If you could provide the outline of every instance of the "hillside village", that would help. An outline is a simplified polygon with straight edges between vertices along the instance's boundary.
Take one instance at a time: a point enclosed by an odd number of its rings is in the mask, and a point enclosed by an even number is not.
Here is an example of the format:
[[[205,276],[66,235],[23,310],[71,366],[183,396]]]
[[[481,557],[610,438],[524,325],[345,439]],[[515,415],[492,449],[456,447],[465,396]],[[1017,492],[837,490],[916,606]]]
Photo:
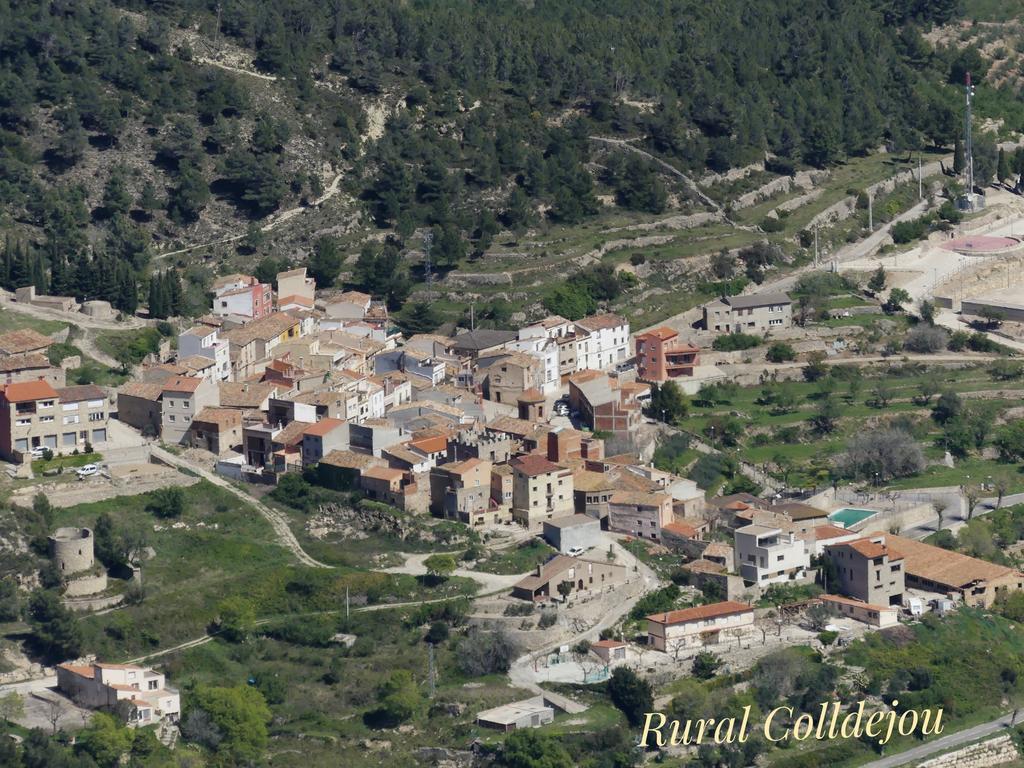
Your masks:
[[[542,684],[600,685],[622,666],[662,685],[707,664],[740,675],[787,646],[843,647],[864,636],[965,609],[1004,610],[1010,595],[1024,591],[1024,574],[1013,559],[974,556],[941,537],[1012,501],[1016,482],[985,499],[995,482],[910,491],[880,490],[905,473],[882,451],[863,469],[818,480],[778,456],[760,464],[741,458],[727,476],[707,479],[700,462],[732,453],[742,443],[728,417],[708,416],[738,383],[814,382],[823,363],[837,371],[860,363],[868,376],[902,375],[893,370],[872,373],[873,351],[827,340],[788,290],[768,290],[712,300],[688,316],[694,320],[636,331],[624,317],[603,312],[572,321],[553,314],[513,330],[461,328],[452,333],[401,334],[383,304],[358,291],[321,291],[301,266],[278,274],[272,285],[242,273],[216,278],[208,312],[170,336],[116,388],[67,383],[68,366],[50,363],[54,339],[28,326],[0,335],[4,384],[0,392],[0,455],[26,504],[39,489],[58,507],[204,482],[221,485],[267,518],[303,564],[323,567],[298,543],[399,532],[416,521],[457,521],[477,543],[461,559],[444,554],[378,556],[373,567],[439,584],[456,575],[477,582],[473,623],[508,637],[519,655],[507,668],[511,681],[532,697],[469,713],[477,726],[508,732],[585,711],[588,706]],[[89,657],[67,659],[29,684],[37,712],[43,707],[109,711],[130,727],[158,724],[161,741],[175,744],[182,715],[181,694],[154,668]],[[81,523],[51,531],[49,548],[66,606],[77,612],[120,610],[125,605],[93,551],[96,534]],[[54,318],[113,315],[107,307],[27,291],[7,298],[7,312],[41,311]],[[1000,356],[969,351],[926,370],[970,372]],[[866,311],[903,319],[912,308],[887,308],[855,287]],[[314,491],[331,497],[300,522],[298,498]],[[727,346],[746,339],[769,348],[762,363]],[[146,556],[137,551],[126,558],[128,584],[141,582]],[[477,568],[504,557],[510,563],[495,576]],[[684,462],[664,457],[682,443],[692,456]]]

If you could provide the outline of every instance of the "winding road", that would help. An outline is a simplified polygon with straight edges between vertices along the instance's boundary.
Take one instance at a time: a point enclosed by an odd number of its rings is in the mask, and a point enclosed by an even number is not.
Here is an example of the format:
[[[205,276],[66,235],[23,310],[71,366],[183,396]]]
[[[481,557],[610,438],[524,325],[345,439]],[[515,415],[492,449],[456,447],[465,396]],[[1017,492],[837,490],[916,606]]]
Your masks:
[[[862,768],[895,768],[912,763],[917,763],[937,753],[946,751],[981,739],[986,736],[996,733],[1011,726],[1011,715],[1006,714],[990,722],[954,732],[905,751],[867,763],[862,764]]]

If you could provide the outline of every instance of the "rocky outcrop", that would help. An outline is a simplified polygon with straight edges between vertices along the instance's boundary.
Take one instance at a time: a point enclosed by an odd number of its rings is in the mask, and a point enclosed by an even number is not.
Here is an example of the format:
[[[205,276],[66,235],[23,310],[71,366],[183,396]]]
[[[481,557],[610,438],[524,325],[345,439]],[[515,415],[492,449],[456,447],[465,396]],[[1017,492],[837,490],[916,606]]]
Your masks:
[[[307,532],[315,538],[321,539],[331,535],[341,534],[348,538],[362,539],[367,537],[371,531],[404,540],[415,530],[414,524],[386,510],[367,506],[354,507],[331,503],[320,506],[319,510],[306,524]]]

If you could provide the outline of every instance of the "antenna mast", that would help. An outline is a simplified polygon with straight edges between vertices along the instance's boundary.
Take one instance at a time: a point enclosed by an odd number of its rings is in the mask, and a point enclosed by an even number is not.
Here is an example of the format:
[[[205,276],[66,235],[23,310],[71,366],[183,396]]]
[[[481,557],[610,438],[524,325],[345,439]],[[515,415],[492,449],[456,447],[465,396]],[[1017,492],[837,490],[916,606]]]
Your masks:
[[[971,82],[971,75],[968,71],[965,76],[965,122],[964,126],[965,180],[969,205],[973,211],[974,205],[974,177],[972,135],[972,101],[975,89]]]

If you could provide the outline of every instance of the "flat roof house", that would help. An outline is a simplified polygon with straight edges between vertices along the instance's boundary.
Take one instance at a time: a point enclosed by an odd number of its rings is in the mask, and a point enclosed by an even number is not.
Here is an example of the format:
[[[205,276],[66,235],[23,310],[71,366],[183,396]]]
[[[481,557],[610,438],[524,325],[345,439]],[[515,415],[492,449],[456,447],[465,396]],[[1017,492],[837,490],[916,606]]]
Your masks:
[[[176,722],[180,716],[180,697],[177,690],[167,687],[165,675],[152,669],[129,664],[94,663],[90,665],[61,664],[56,667],[58,689],[81,707],[92,709],[103,709],[112,711],[131,727],[142,727],[163,721]]]
[[[736,569],[745,581],[760,585],[781,583],[803,576],[810,564],[810,557],[805,542],[796,538],[793,533],[785,533],[781,529],[749,524],[734,531]]]
[[[537,566],[535,573],[520,580],[512,589],[512,596],[536,602],[550,600],[567,600],[579,593],[602,590],[608,587],[624,583],[626,574],[626,566],[602,560],[591,560],[558,554],[545,563]],[[568,595],[563,597],[558,588],[561,583],[570,584]]]

